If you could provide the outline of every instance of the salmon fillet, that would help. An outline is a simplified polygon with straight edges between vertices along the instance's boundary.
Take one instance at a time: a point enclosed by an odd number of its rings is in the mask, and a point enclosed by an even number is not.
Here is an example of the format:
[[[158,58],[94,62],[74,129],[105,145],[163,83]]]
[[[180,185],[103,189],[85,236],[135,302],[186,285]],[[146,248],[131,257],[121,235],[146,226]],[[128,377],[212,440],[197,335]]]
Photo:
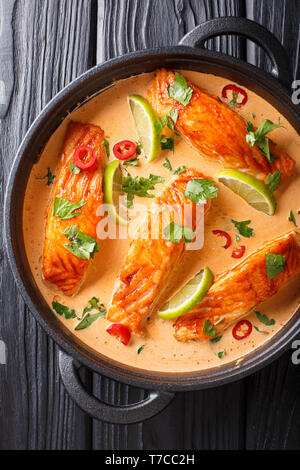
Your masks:
[[[149,101],[160,117],[163,117],[169,113],[172,107],[179,112],[176,127],[177,132],[187,141],[207,158],[215,160],[222,164],[225,168],[243,170],[261,180],[265,181],[268,174],[277,170],[282,172],[282,181],[291,175],[295,166],[295,161],[285,152],[270,140],[270,150],[272,155],[278,157],[271,165],[257,146],[251,147],[246,141],[246,123],[240,116],[227,105],[221,102],[219,98],[206,94],[190,82],[187,83],[193,90],[192,98],[186,107],[169,96],[167,87],[174,84],[175,77],[174,72],[163,69],[157,71],[156,76],[148,92]]]
[[[104,134],[101,128],[94,125],[71,122],[68,127],[63,147],[58,174],[52,196],[46,224],[42,271],[44,280],[54,285],[66,295],[72,295],[79,289],[91,260],[80,259],[63,247],[70,242],[63,233],[71,225],[78,225],[80,231],[96,239],[96,227],[100,217],[96,216],[96,212],[103,199],[102,185],[104,149],[102,145]],[[75,149],[83,144],[92,147],[97,157],[98,166],[95,171],[83,171],[78,174],[70,173],[70,165]],[[53,206],[55,197],[67,199],[73,203],[85,200],[86,204],[77,211],[82,214],[68,220],[63,220],[53,215]]]
[[[187,203],[191,209],[191,228],[195,231],[195,213],[196,205],[184,195],[187,184],[190,180],[207,177],[194,170],[190,169],[181,174],[171,182],[160,197],[156,198],[155,203],[148,212],[145,222],[140,226],[136,239],[132,241],[122,269],[113,291],[111,304],[108,311],[107,318],[111,321],[125,324],[136,334],[142,335],[144,328],[143,322],[157,307],[167,287],[170,274],[182,257],[185,251],[185,243],[183,239],[178,243],[167,241],[163,236],[162,231],[166,226],[163,221],[164,216],[169,207],[175,208],[174,212],[170,210],[170,220],[183,226],[187,226],[185,221],[176,220],[176,207],[180,208]],[[158,235],[156,239],[150,236],[154,224],[158,226]],[[209,199],[204,208],[206,212],[210,204]]]
[[[223,273],[217,278],[203,301],[190,312],[176,320],[174,324],[175,332],[175,337],[178,341],[185,342],[189,340],[196,340],[211,339],[202,331],[205,320],[209,319],[214,324],[223,317],[226,318],[219,324],[215,328],[218,334],[236,319],[247,314],[250,310],[274,295],[289,281],[300,272],[300,237],[294,231],[275,239],[265,244],[246,258],[232,269]],[[267,276],[266,259],[265,255],[269,253],[285,255],[285,265],[284,270],[271,279]]]

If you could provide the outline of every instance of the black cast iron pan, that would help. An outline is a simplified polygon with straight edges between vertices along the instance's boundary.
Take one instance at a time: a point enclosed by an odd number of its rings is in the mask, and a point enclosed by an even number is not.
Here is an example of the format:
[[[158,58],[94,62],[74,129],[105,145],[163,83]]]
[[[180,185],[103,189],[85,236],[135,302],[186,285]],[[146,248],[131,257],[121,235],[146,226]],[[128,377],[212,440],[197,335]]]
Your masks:
[[[8,183],[5,202],[4,225],[7,252],[16,283],[32,313],[44,329],[60,347],[59,360],[61,376],[66,389],[77,404],[93,417],[109,422],[126,424],[142,421],[161,411],[172,399],[176,391],[196,390],[220,385],[244,377],[278,357],[300,330],[300,310],[298,310],[286,325],[267,342],[247,355],[240,365],[233,362],[208,371],[178,374],[156,373],[130,368],[102,356],[77,339],[76,341],[53,314],[35,284],[25,253],[22,226],[23,203],[28,178],[33,165],[50,137],[67,114],[118,80],[142,73],[151,72],[160,67],[195,70],[228,78],[250,89],[272,104],[300,133],[300,115],[290,99],[291,72],[284,49],[274,36],[263,27],[251,21],[235,17],[214,19],[202,24],[185,36],[178,46],[132,53],[97,66],[85,73],[60,92],[46,107],[32,125],[25,137],[15,158]],[[149,390],[148,397],[140,403],[118,407],[105,404],[89,394],[85,389],[78,376],[78,368],[83,365],[112,379]],[[261,46],[271,58],[274,68],[272,75],[259,70],[255,67],[237,59],[203,49],[204,40],[223,34],[237,34],[252,40]]]

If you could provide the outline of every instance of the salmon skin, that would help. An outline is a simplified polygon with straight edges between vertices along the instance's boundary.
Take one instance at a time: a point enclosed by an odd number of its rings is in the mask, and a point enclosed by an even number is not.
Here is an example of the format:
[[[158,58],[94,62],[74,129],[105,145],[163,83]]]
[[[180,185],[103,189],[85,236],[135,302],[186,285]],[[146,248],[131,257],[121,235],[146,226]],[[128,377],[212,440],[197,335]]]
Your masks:
[[[103,145],[104,133],[100,127],[94,125],[71,122],[68,127],[64,143],[58,172],[49,210],[46,224],[42,271],[44,280],[54,285],[66,295],[72,295],[79,289],[89,265],[90,260],[80,259],[63,247],[70,242],[63,233],[71,225],[77,225],[80,231],[96,239],[96,227],[100,218],[96,214],[97,209],[103,200],[102,188],[104,149]],[[83,145],[91,147],[95,153],[98,165],[95,171],[82,171],[78,174],[70,173],[70,163],[76,148]],[[68,220],[63,220],[53,215],[53,206],[55,197],[67,199],[73,203],[85,200],[86,204],[78,210],[81,214]]]
[[[171,182],[160,197],[156,198],[155,203],[147,214],[145,222],[140,226],[136,239],[131,242],[123,267],[115,285],[110,306],[107,315],[109,321],[126,324],[135,334],[144,335],[144,321],[157,307],[168,285],[169,276],[182,257],[185,251],[185,243],[182,238],[179,244],[168,241],[163,237],[162,232],[165,226],[163,222],[163,214],[170,207],[181,207],[188,204],[193,212],[196,207],[194,203],[185,197],[184,193],[188,182],[194,179],[207,178],[195,170],[188,169]],[[158,218],[158,237],[154,239],[150,235],[153,228],[153,215]],[[176,216],[171,210],[170,217],[177,224]],[[195,217],[192,215],[192,229],[195,230]],[[208,211],[209,199],[204,210]]]
[[[291,232],[265,244],[230,270],[225,272],[218,277],[208,292],[204,300],[189,313],[177,319],[174,324],[175,332],[175,337],[178,341],[185,342],[189,340],[205,340],[212,339],[203,333],[204,322],[208,319],[213,324],[224,318],[215,328],[217,335],[235,320],[245,315],[252,309],[273,296],[288,282],[300,272],[300,238],[297,233]],[[270,280],[267,274],[266,261],[266,255],[270,253],[285,255],[285,269]]]
[[[245,121],[234,111],[217,97],[211,96],[203,92],[192,83],[187,82],[194,92],[188,106],[183,105],[169,96],[167,87],[174,84],[175,76],[174,72],[161,69],[156,72],[156,76],[148,92],[148,97],[151,104],[161,118],[169,113],[172,107],[178,111],[178,119],[176,123],[176,131],[196,149],[207,158],[215,160],[228,169],[236,169],[243,170],[261,180],[265,181],[269,173],[279,170],[282,174],[282,181],[291,175],[295,166],[295,161],[277,145],[270,140],[270,153],[278,158],[270,164],[256,144],[253,148],[246,141],[247,130]]]

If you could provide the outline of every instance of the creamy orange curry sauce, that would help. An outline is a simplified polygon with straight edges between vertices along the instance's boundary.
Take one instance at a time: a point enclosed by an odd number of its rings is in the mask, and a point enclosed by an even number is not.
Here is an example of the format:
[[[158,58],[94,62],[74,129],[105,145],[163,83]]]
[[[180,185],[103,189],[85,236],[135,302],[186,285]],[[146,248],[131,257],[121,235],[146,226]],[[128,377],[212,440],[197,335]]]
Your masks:
[[[38,162],[34,165],[27,188],[24,209],[24,233],[27,256],[37,285],[50,307],[54,299],[80,313],[94,295],[106,306],[110,303],[113,288],[128,248],[129,240],[101,240],[101,249],[94,259],[95,269],[91,266],[79,293],[72,297],[67,297],[43,283],[41,267],[46,216],[49,206],[52,186],[47,186],[44,180],[36,179],[46,174],[49,166],[53,173],[57,174],[61,149],[68,123],[72,120],[99,125],[104,131],[111,149],[116,142],[125,139],[137,141],[137,135],[128,103],[128,95],[133,93],[145,96],[155,74],[144,74],[117,83],[111,88],[102,93],[68,116],[49,140]],[[147,327],[146,337],[133,336],[126,347],[105,331],[109,323],[105,318],[100,318],[88,328],[80,331],[74,330],[78,320],[59,318],[74,336],[79,338],[97,353],[129,366],[151,371],[174,373],[207,369],[241,358],[258,346],[267,341],[290,319],[300,303],[299,275],[274,297],[258,307],[259,311],[276,320],[275,325],[266,327],[259,321],[254,313],[250,313],[247,318],[266,333],[260,333],[253,328],[251,335],[242,341],[237,341],[232,334],[232,326],[225,331],[221,340],[217,343],[192,341],[183,344],[174,339],[172,321],[163,321],[154,314]],[[297,228],[288,220],[290,209],[296,215],[300,207],[300,187],[299,180],[300,158],[300,136],[279,112],[258,96],[247,90],[249,100],[246,105],[237,110],[246,120],[251,120],[256,127],[265,118],[277,123],[280,117],[282,127],[272,132],[272,139],[284,149],[297,162],[293,177],[275,193],[278,205],[275,216],[269,217],[255,210],[221,183],[216,183],[219,189],[218,197],[213,200],[210,216],[206,218],[204,248],[198,252],[187,251],[182,264],[174,275],[170,295],[190,279],[206,265],[216,274],[222,273],[241,261],[231,257],[232,250],[239,245],[235,240],[235,229],[230,220],[250,220],[255,236],[243,239],[247,255],[267,241]],[[148,164],[142,154],[139,167],[128,167],[131,174],[147,176],[151,173],[163,176],[166,182],[156,185],[155,194],[159,194],[172,178],[172,173],[162,165],[166,156],[174,169],[181,165],[198,170],[213,177],[222,169],[220,164],[205,159],[180,137],[175,144],[175,152],[163,151],[155,161]],[[187,71],[182,73],[204,91],[212,95],[220,96],[223,88],[229,81],[216,76]],[[231,250],[222,249],[225,240],[211,234],[214,229],[226,230],[232,237],[233,245]],[[136,198],[136,202],[149,204],[152,200]],[[217,353],[226,349],[226,354],[220,359]],[[141,345],[145,345],[139,355],[137,351]],[[300,227],[300,216],[295,216]]]

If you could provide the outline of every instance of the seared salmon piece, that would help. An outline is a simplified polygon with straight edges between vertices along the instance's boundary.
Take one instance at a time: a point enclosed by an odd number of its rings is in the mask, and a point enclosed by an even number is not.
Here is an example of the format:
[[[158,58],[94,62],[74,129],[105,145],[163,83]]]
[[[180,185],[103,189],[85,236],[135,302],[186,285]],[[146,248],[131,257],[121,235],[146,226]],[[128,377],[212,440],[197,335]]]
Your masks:
[[[217,277],[203,301],[190,312],[176,320],[174,324],[175,330],[175,337],[178,341],[185,342],[189,340],[206,340],[211,339],[202,332],[205,320],[209,319],[212,324],[225,317],[215,328],[217,333],[223,330],[231,323],[274,295],[287,283],[300,272],[300,239],[299,234],[292,232],[275,239],[265,244],[246,258],[239,264]],[[285,256],[284,270],[271,279],[267,276],[266,257],[268,253],[279,254]]]
[[[186,247],[183,239],[178,243],[167,241],[163,235],[163,231],[166,226],[164,218],[169,209],[169,216],[168,220],[182,226],[189,226],[194,230],[196,219],[195,215],[196,205],[184,195],[187,184],[192,179],[207,178],[195,170],[189,169],[177,177],[170,183],[161,196],[156,199],[154,204],[147,214],[145,222],[139,228],[136,239],[131,242],[125,262],[114,288],[111,304],[108,311],[107,318],[111,321],[125,324],[135,333],[140,335],[144,333],[143,321],[157,309],[163,294],[168,286],[169,276],[184,254]],[[176,208],[180,209],[186,204],[190,210],[184,211],[184,219],[177,213]],[[204,210],[208,211],[209,200]],[[157,234],[155,239],[151,233]]]
[[[96,239],[96,227],[100,218],[96,214],[97,209],[102,202],[103,198],[102,188],[104,149],[102,145],[104,133],[100,127],[94,125],[71,122],[68,127],[64,143],[58,172],[48,214],[46,226],[42,269],[44,280],[54,285],[66,295],[72,295],[79,289],[89,265],[90,260],[78,258],[63,246],[70,243],[63,233],[70,226],[77,225],[80,231]],[[80,146],[89,146],[94,150],[97,160],[97,168],[92,171],[82,171],[78,174],[70,173],[70,166],[75,150]],[[55,197],[66,199],[73,203],[85,200],[86,204],[77,210],[82,214],[68,220],[62,220],[58,217],[53,215],[53,206]]]
[[[261,180],[265,181],[268,174],[277,170],[281,171],[283,180],[291,175],[295,166],[295,161],[285,152],[270,140],[270,150],[272,155],[278,157],[274,162],[270,164],[257,146],[252,147],[246,141],[246,123],[239,115],[217,97],[211,96],[203,92],[193,84],[188,82],[193,91],[192,98],[186,107],[169,96],[167,87],[174,84],[175,76],[174,72],[162,69],[157,71],[156,76],[148,93],[148,97],[151,104],[160,117],[166,116],[170,111],[172,107],[179,112],[176,127],[178,133],[205,157],[218,161],[226,168],[243,170]]]

